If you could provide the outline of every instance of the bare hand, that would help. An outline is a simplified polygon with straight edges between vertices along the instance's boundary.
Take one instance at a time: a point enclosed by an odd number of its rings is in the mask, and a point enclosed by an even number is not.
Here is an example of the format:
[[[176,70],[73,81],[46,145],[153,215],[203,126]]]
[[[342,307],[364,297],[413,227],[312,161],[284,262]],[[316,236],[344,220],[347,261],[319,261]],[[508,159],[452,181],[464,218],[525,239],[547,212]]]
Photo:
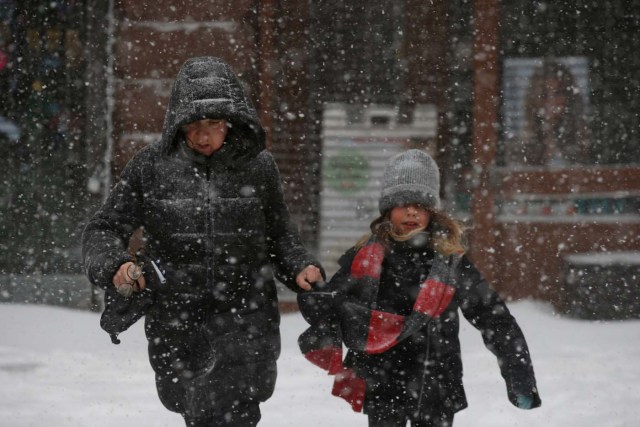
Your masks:
[[[313,283],[323,281],[323,277],[319,268],[313,265],[308,265],[297,275],[296,280],[297,285],[304,290],[311,290]]]
[[[135,281],[130,274],[136,266],[133,262],[128,262],[121,265],[115,275],[113,277],[112,282],[120,291],[120,288],[125,287],[131,286],[135,292],[139,292],[146,287],[144,276],[140,276]]]

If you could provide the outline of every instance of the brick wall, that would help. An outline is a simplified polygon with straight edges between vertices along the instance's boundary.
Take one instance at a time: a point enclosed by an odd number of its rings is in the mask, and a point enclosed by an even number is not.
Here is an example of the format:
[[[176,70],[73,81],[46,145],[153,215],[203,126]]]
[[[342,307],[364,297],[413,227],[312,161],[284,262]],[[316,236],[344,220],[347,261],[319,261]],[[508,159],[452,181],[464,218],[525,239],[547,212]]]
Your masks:
[[[562,288],[566,279],[566,258],[572,255],[590,253],[636,251],[640,248],[640,220],[637,216],[640,190],[640,169],[629,167],[600,167],[591,169],[547,170],[508,172],[496,175],[495,180],[498,184],[499,205],[495,226],[492,230],[496,236],[496,275],[494,285],[501,294],[514,298],[532,297],[558,303],[562,296]]]
[[[310,49],[310,10],[306,2],[298,0],[281,0],[274,6],[274,15],[277,19],[273,26],[274,36],[273,54],[270,61],[273,80],[272,92],[273,120],[271,147],[283,177],[285,198],[288,204],[293,220],[297,223],[304,242],[311,251],[315,250],[317,238],[318,205],[320,149],[313,121],[314,117],[310,114],[311,84],[311,64],[313,60]]]
[[[119,173],[132,154],[142,146],[157,139],[161,133],[164,116],[173,81],[179,69],[186,59],[195,56],[219,56],[231,64],[235,71],[250,89],[252,99],[256,101],[259,87],[257,70],[258,56],[258,34],[255,1],[249,0],[204,2],[190,1],[163,3],[162,7],[135,0],[119,0],[116,4],[116,33],[114,49],[115,61],[115,90],[114,133],[115,144],[114,151],[115,173]]]
[[[294,220],[300,228],[305,243],[313,249],[317,211],[314,207],[318,192],[316,170],[308,165],[317,163],[319,149],[309,144],[310,117],[307,112],[309,95],[308,11],[307,3],[296,0],[284,0],[280,2],[268,2],[254,0],[203,2],[194,1],[170,2],[171,6],[151,7],[135,0],[120,0],[116,6],[115,74],[116,78],[114,125],[114,171],[117,176],[134,152],[159,137],[173,80],[184,61],[190,57],[204,55],[219,56],[229,63],[244,82],[268,132],[269,147],[278,163],[284,183],[285,196]],[[264,19],[264,7],[270,3],[272,20]],[[272,44],[267,46],[266,36]],[[269,73],[268,80],[263,73]]]
[[[401,47],[397,53],[406,73],[401,84],[394,79],[376,75],[368,76],[354,86],[337,84],[345,72],[357,76],[361,71],[370,72],[378,60],[380,47],[369,41],[361,41],[370,55],[370,63],[366,64],[344,58],[323,44],[331,38],[334,24],[347,25],[333,7],[323,7],[300,0],[252,0],[201,2],[193,0],[169,2],[158,8],[136,0],[117,0],[116,5],[115,69],[114,156],[114,172],[116,177],[134,152],[159,137],[173,80],[183,62],[190,57],[200,55],[220,56],[227,61],[247,84],[250,94],[269,133],[269,146],[281,171],[286,201],[307,247],[313,251],[317,248],[321,150],[321,112],[323,103],[339,99],[352,100],[345,88],[355,92],[361,87],[372,93],[386,93],[384,101],[401,104],[436,103],[443,119],[447,109],[447,27],[445,19],[448,7],[444,0],[427,7],[418,1],[407,1]],[[325,53],[336,66],[327,71],[319,72]],[[362,1],[359,7],[366,11],[370,4]],[[387,100],[389,92],[395,94],[395,101]],[[446,123],[439,123],[439,129],[447,129]],[[365,87],[375,80],[375,87]]]

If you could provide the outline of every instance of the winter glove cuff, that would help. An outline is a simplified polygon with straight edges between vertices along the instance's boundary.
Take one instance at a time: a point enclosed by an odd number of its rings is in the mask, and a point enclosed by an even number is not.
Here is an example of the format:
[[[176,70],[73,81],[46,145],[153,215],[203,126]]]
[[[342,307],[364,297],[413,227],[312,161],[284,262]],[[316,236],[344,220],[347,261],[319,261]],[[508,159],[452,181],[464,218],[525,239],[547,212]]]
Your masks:
[[[509,399],[513,405],[519,408],[524,409],[532,409],[541,406],[541,400],[536,387],[534,386],[527,389],[515,390],[508,392]]]
[[[117,253],[112,253],[106,254],[101,257],[103,262],[98,263],[96,262],[91,264],[87,269],[87,274],[91,283],[105,290],[112,286],[113,286],[113,278],[122,264],[132,261],[132,257],[127,253],[118,251]]]
[[[533,407],[534,399],[533,395],[517,395],[516,398],[516,406],[521,409],[532,409]]]

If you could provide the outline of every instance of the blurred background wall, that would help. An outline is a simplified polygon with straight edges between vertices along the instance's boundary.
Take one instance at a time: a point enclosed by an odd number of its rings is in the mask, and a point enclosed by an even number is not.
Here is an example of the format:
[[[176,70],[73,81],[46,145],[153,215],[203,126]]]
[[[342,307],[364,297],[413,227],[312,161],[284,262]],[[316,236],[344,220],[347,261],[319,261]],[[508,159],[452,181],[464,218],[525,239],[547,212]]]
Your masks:
[[[327,105],[348,106],[338,143],[347,145],[386,135],[404,147],[421,147],[433,153],[442,168],[444,206],[469,227],[470,254],[504,297],[530,297],[551,301],[562,307],[579,297],[570,281],[570,255],[587,255],[587,264],[620,271],[595,255],[613,253],[624,266],[639,264],[640,206],[640,54],[640,0],[589,1],[461,0],[358,0],[348,1],[248,0],[143,2],[135,0],[64,0],[55,2],[0,0],[0,180],[0,270],[2,277],[0,299],[11,300],[30,283],[49,283],[48,277],[64,278],[63,283],[82,283],[79,238],[85,221],[96,210],[132,154],[159,137],[172,82],[184,59],[199,55],[219,56],[231,63],[250,93],[268,133],[268,142],[282,173],[288,205],[309,249],[320,252],[322,235],[323,181],[331,171],[323,169]],[[543,63],[572,64],[567,71],[575,80],[557,84],[546,79],[538,93],[527,97]],[[399,130],[416,125],[416,105],[431,107],[434,132],[404,134]],[[533,131],[540,110],[565,116],[554,133],[546,130]],[[363,113],[377,109],[394,113],[368,119],[369,130],[355,137],[347,130],[363,125]],[[623,273],[606,280],[618,287],[639,292]],[[356,208],[363,231],[376,213]],[[550,100],[546,107],[529,108],[527,99]],[[377,170],[384,165],[376,163],[358,170]],[[568,147],[572,144],[582,150],[579,158]],[[565,89],[552,99],[551,89]],[[365,178],[376,186],[373,172]],[[354,178],[353,170],[337,171]]]

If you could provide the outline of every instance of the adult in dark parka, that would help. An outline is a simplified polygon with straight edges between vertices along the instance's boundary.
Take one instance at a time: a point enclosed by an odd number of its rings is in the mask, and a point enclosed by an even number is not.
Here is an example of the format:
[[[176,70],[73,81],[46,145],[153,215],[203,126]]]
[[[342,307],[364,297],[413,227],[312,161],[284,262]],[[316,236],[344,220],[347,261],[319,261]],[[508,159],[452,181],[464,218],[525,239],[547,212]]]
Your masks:
[[[129,238],[139,227],[143,228],[145,252],[162,265],[168,282],[154,286],[154,303],[146,315],[145,324],[150,362],[156,374],[157,389],[162,403],[170,410],[181,413],[189,426],[239,425],[252,426],[260,420],[259,403],[271,397],[276,379],[276,361],[280,351],[279,316],[273,275],[293,290],[310,289],[310,283],[321,280],[323,274],[317,261],[304,250],[284,202],[278,170],[271,155],[265,150],[264,133],[256,113],[236,76],[226,63],[217,58],[203,57],[188,59],[177,76],[168,106],[161,140],[143,149],[131,159],[108,199],[87,225],[83,235],[83,255],[86,272],[92,283],[105,289],[115,286],[120,290],[130,286],[137,292],[154,284],[155,276],[148,271],[135,282],[127,272],[134,260],[127,250]]]

